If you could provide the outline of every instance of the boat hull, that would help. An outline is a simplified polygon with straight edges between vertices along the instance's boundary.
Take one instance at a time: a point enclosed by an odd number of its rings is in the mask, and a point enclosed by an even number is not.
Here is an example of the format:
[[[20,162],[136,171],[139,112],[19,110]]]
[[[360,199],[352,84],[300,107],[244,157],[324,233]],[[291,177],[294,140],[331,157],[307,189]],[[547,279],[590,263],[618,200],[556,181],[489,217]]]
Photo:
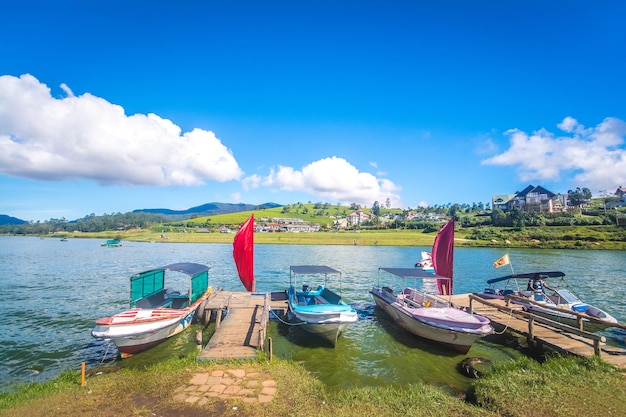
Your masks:
[[[544,308],[540,306],[528,303],[529,304],[518,303],[522,305],[524,310],[548,319],[554,321],[574,327],[578,329],[578,323],[577,318],[575,315],[564,312],[557,311],[549,308]],[[588,320],[583,318],[583,330],[590,332],[594,332],[601,331],[618,322],[610,316],[609,316],[611,320],[607,320],[603,323]],[[587,308],[594,308],[592,305]]]
[[[111,340],[116,346],[121,356],[125,358],[154,346],[169,338],[178,334],[187,329],[192,322],[197,308],[181,310],[166,317],[156,319],[148,323],[142,320],[132,323],[115,323],[105,324],[100,321],[96,321],[96,326],[92,331],[92,336],[97,339],[106,340]],[[124,312],[119,315],[127,313]]]
[[[378,307],[386,313],[396,323],[408,332],[425,339],[436,342],[462,353],[467,353],[477,340],[493,332],[493,328],[489,324],[488,319],[478,320],[472,320],[469,313],[459,311],[454,314],[461,313],[462,324],[456,324],[453,319],[441,319],[435,314],[420,315],[420,310],[428,310],[428,307],[414,308],[408,308],[400,304],[395,297],[392,298],[375,287],[370,291]],[[435,312],[444,316],[453,311],[446,311],[442,308],[434,307],[430,310],[440,310]],[[444,309],[456,310],[450,307]]]
[[[315,324],[304,322],[298,318],[293,318],[292,322],[297,324],[302,323],[306,323],[299,326],[302,330],[319,338],[327,342],[332,346],[336,346],[337,341],[341,333],[348,327],[349,323],[321,324]]]

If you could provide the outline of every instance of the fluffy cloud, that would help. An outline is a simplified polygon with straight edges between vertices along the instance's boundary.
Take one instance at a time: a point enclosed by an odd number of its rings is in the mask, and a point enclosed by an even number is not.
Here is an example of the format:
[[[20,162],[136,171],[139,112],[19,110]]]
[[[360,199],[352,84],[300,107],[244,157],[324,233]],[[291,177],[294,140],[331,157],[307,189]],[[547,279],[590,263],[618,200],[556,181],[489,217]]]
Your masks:
[[[298,171],[291,167],[280,166],[276,169],[271,168],[268,176],[263,178],[257,177],[248,177],[243,183],[250,185],[274,187],[286,191],[296,191],[305,192],[331,202],[355,203],[365,206],[371,205],[375,201],[379,201],[382,205],[388,197],[396,208],[401,204],[399,196],[395,193],[401,189],[388,179],[380,179],[369,173],[361,172],[344,159],[335,156],[310,163]]]
[[[76,97],[66,84],[60,85],[67,97],[59,99],[52,97],[50,89],[30,75],[18,77],[0,75],[0,172],[14,176],[40,180],[62,180],[89,179],[101,184],[171,186],[201,185],[206,181],[226,181],[240,179],[242,172],[230,150],[210,131],[198,129],[181,134],[181,129],[170,121],[153,114],[126,115],[123,108],[87,93]]]
[[[626,122],[616,118],[607,118],[595,127],[587,129],[572,117],[566,117],[558,126],[567,136],[556,136],[544,129],[537,131],[530,135],[517,129],[510,130],[506,133],[510,138],[510,148],[504,152],[481,162],[488,165],[517,166],[521,181],[542,180],[558,180],[563,175],[573,175],[573,185],[587,187],[593,190],[608,189],[626,184],[626,149],[624,149],[624,138],[626,134]]]

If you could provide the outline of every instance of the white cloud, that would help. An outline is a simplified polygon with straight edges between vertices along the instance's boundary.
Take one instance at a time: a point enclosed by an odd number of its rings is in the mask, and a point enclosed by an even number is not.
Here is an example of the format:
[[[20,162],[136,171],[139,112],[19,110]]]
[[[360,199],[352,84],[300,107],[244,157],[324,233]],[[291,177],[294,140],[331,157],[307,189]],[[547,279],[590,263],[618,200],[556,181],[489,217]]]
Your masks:
[[[369,173],[361,172],[344,159],[333,156],[313,162],[303,167],[301,171],[295,170],[291,167],[281,166],[277,169],[271,168],[268,176],[264,178],[262,184],[269,187],[274,187],[287,191],[299,191],[308,193],[332,202],[355,203],[365,206],[372,205],[376,200],[383,204],[389,197],[394,207],[401,207],[400,197],[395,193],[401,189],[388,179],[380,179]]]
[[[575,186],[587,187],[593,190],[617,187],[626,183],[626,149],[624,149],[624,138],[626,134],[626,122],[616,118],[607,118],[593,128],[586,128],[573,118],[567,117],[557,126],[564,132],[572,136],[555,136],[544,128],[530,135],[517,129],[510,130],[506,133],[510,138],[510,148],[504,152],[481,162],[487,165],[516,166],[521,181],[542,180],[558,180],[564,175],[572,175]]]
[[[245,191],[248,191],[259,187],[262,181],[261,177],[256,174],[247,177],[242,180],[242,186]]]
[[[122,107],[87,93],[76,97],[66,84],[60,85],[67,97],[60,99],[53,98],[49,88],[30,75],[18,77],[0,75],[0,172],[17,177],[53,181],[87,179],[106,185],[133,185],[178,186],[200,185],[208,181],[223,182],[241,178],[242,172],[230,150],[210,131],[198,129],[180,134],[182,129],[170,121],[153,114],[138,114],[127,116]]]

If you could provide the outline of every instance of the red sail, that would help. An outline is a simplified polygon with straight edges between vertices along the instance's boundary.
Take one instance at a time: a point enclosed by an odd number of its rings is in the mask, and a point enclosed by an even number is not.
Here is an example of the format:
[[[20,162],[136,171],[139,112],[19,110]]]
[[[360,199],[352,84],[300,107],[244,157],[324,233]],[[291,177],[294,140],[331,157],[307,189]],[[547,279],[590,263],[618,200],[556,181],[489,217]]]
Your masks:
[[[240,279],[247,291],[256,291],[254,279],[254,214],[252,214],[249,219],[244,222],[240,227],[233,241],[233,256]]]
[[[440,230],[435,239],[432,252],[432,257],[435,274],[449,278],[449,280],[437,279],[437,285],[441,295],[452,295],[453,273],[454,243],[454,219],[452,219]]]

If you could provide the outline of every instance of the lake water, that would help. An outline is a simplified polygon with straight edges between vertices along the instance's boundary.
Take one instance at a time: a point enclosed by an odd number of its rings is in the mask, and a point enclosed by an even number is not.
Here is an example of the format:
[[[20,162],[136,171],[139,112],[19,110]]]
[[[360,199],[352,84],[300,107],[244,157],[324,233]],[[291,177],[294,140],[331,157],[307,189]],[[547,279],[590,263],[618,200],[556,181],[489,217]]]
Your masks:
[[[66,242],[32,237],[0,237],[1,308],[0,323],[0,389],[7,390],[15,382],[39,382],[50,379],[66,369],[80,369],[81,362],[86,362],[88,369],[103,365],[143,366],[165,357],[180,356],[195,349],[193,338],[199,325],[154,348],[123,361],[117,360],[115,346],[90,338],[95,319],[116,313],[128,307],[129,276],[151,268],[177,262],[197,262],[210,266],[210,283],[215,288],[243,291],[232,257],[232,244],[201,244],[124,242],[121,248],[101,248],[101,241],[92,239],[70,239]],[[474,345],[467,355],[461,355],[404,333],[375,308],[369,290],[377,281],[377,267],[406,267],[415,264],[425,247],[255,245],[255,272],[258,291],[283,291],[289,284],[289,265],[324,264],[342,271],[343,298],[358,310],[360,321],[345,330],[334,349],[321,345],[300,330],[274,321],[268,331],[273,341],[274,355],[299,361],[332,389],[368,385],[405,385],[418,380],[458,390],[466,389],[471,382],[456,369],[461,360],[468,356],[480,356],[496,361],[519,357],[521,353],[488,340],[482,340]],[[508,251],[514,270],[519,273],[534,270],[560,270],[568,274],[570,287],[584,300],[608,311],[622,322],[626,322],[626,253],[617,251],[516,250]],[[488,279],[509,274],[511,267],[493,268],[493,262],[507,252],[502,249],[476,248],[455,248],[455,293],[480,292]],[[615,329],[604,332],[609,342],[624,347],[625,331]],[[205,343],[211,331],[210,325],[205,331]]]

